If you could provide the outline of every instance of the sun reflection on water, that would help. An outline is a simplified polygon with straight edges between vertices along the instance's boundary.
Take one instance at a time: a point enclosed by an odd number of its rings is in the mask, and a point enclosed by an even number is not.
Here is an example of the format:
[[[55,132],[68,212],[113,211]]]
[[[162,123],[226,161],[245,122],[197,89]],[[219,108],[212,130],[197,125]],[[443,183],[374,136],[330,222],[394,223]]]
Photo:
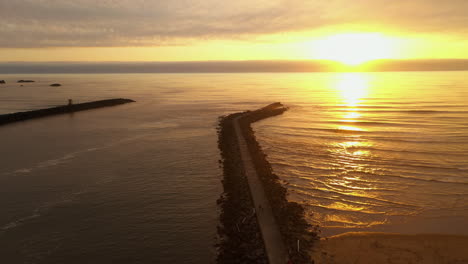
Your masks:
[[[367,122],[365,112],[361,110],[364,98],[368,97],[370,86],[369,76],[364,73],[342,73],[337,76],[334,86],[338,93],[339,103],[342,107],[337,116],[338,123],[336,129],[342,132],[348,132],[337,138],[336,142],[330,142],[329,150],[333,157],[335,163],[339,168],[340,172],[327,177],[327,187],[346,196],[363,197],[372,198],[371,192],[375,189],[374,183],[368,181],[364,173],[369,170],[366,160],[372,158],[371,150],[373,143],[366,138],[366,134],[360,133],[368,130],[364,127],[360,126],[361,122]],[[340,212],[356,212],[369,211],[370,205],[363,203],[357,204],[342,200],[331,204],[327,204],[327,208],[338,210]],[[355,219],[350,215],[331,215],[329,221],[345,222],[351,226],[356,226],[369,225],[369,223],[359,222],[363,219]]]
[[[347,113],[346,113],[343,117],[347,119],[348,120],[342,120],[346,122],[352,122],[353,120],[351,119],[355,119],[361,117],[361,114],[358,112],[349,112]]]
[[[366,74],[362,73],[342,73],[337,76],[336,87],[340,92],[344,100],[345,104],[349,107],[357,107],[363,98],[367,95],[369,86],[369,78]]]
[[[359,148],[367,148],[372,146],[373,145],[369,142],[365,141],[366,142],[356,141],[346,141],[348,142],[344,142],[336,144],[336,146],[342,148],[343,150],[346,154],[350,154],[355,156],[359,156],[370,155],[370,151],[361,149]]]
[[[350,131],[366,131],[363,129],[358,127],[346,125],[346,126],[341,125],[343,126],[339,126],[338,128],[339,130]]]
[[[369,78],[366,74],[360,73],[342,73],[337,76],[335,86],[341,96],[343,103],[347,108],[344,114],[339,118],[343,118],[339,122],[346,123],[354,123],[357,119],[362,117],[359,106],[363,98],[367,96],[369,87]],[[338,130],[351,131],[365,131],[365,129],[349,124],[338,126]]]

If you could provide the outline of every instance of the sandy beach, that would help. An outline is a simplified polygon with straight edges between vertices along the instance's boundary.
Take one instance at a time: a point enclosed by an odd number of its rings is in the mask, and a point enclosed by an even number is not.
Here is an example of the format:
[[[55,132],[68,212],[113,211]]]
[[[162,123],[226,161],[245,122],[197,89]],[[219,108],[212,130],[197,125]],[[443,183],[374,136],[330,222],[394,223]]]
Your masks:
[[[406,264],[410,263],[425,264],[455,264],[468,263],[468,236],[442,235],[429,234],[415,235],[409,235],[386,233],[368,233],[348,233],[321,239],[317,246],[312,254],[316,264],[346,264],[350,263],[357,264],[373,264],[377,263],[384,264]]]

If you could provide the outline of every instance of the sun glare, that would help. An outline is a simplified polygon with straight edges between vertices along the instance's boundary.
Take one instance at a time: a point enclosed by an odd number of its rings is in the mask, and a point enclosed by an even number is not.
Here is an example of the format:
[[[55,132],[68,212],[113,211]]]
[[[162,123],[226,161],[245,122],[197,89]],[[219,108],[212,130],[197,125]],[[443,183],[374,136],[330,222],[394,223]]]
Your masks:
[[[326,37],[313,42],[313,51],[317,59],[323,59],[337,61],[350,66],[355,66],[371,60],[393,58],[395,46],[394,40],[379,33],[345,33]]]
[[[342,73],[337,76],[336,81],[335,87],[340,91],[342,97],[345,103],[348,107],[357,107],[362,98],[365,97],[368,92],[369,84],[370,81],[367,75],[360,73]]]

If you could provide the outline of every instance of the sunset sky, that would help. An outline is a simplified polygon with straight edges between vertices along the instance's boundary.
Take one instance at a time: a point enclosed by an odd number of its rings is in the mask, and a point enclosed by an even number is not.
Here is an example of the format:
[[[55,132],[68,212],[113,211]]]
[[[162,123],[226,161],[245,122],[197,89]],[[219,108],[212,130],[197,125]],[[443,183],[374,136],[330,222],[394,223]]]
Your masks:
[[[0,0],[0,61],[194,61],[217,60],[282,60],[329,59],[351,64],[355,64],[374,59],[455,58],[468,58],[468,0],[332,0],[323,1],[313,0],[240,0],[234,1],[212,0],[75,0],[71,1],[51,0]]]

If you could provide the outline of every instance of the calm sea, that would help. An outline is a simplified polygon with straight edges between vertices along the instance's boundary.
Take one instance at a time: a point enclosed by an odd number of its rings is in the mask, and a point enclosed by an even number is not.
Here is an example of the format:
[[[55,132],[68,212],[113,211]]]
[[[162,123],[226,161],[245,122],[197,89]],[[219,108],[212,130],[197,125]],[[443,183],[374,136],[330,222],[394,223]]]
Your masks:
[[[210,263],[214,261],[218,210],[216,200],[222,192],[216,129],[218,115],[255,108],[279,100],[292,108],[282,116],[269,119],[255,125],[259,141],[266,151],[275,171],[289,188],[290,199],[306,205],[309,222],[320,224],[325,235],[354,231],[373,231],[468,234],[468,85],[467,72],[414,72],[408,73],[207,74],[5,75],[6,85],[0,85],[0,114],[65,104],[69,98],[77,102],[119,97],[135,99],[137,103],[18,123],[0,127],[0,256],[9,263]],[[37,83],[16,84],[18,79],[34,79]],[[63,87],[48,87],[55,82],[63,83]]]

